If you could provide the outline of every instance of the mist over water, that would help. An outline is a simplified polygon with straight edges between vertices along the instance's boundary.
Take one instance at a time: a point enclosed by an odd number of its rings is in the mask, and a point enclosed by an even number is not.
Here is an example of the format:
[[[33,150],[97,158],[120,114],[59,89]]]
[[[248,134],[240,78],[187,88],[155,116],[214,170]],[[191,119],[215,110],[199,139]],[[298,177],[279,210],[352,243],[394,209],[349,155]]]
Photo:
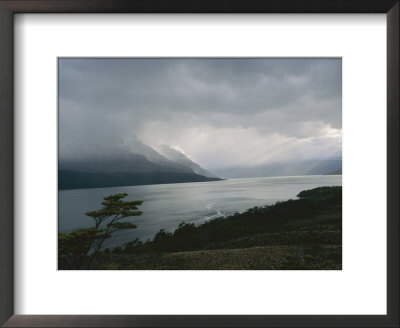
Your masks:
[[[58,226],[59,232],[70,232],[74,229],[93,226],[93,220],[83,213],[101,208],[102,197],[118,193],[129,193],[125,200],[142,200],[143,204],[138,208],[144,213],[140,216],[123,219],[137,224],[138,228],[133,230],[118,232],[106,243],[106,247],[114,247],[133,240],[137,238],[143,241],[150,239],[161,229],[172,231],[183,221],[201,223],[214,218],[232,214],[236,211],[242,212],[255,206],[271,205],[278,201],[282,201],[295,198],[300,191],[321,186],[333,186],[342,185],[342,175],[322,175],[318,176],[276,177],[232,179],[222,181],[153,185],[130,186],[106,188],[68,190],[59,191],[58,214]]]

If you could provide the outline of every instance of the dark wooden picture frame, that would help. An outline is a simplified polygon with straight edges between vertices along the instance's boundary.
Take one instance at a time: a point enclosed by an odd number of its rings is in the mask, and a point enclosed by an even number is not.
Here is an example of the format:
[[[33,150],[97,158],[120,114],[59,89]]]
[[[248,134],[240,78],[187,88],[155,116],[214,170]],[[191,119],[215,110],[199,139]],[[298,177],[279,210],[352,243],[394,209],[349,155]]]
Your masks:
[[[398,0],[231,0],[214,1],[210,0],[193,1],[187,0],[86,0],[0,0],[0,195],[0,323],[6,327],[158,327],[166,326],[187,327],[209,326],[256,327],[399,327],[399,164],[399,11],[400,5]],[[14,150],[13,139],[13,16],[17,13],[385,13],[387,17],[387,247],[387,315],[296,315],[292,316],[272,315],[243,316],[173,315],[120,315],[116,316],[64,315],[57,316],[47,315],[14,315],[13,280],[13,216]]]

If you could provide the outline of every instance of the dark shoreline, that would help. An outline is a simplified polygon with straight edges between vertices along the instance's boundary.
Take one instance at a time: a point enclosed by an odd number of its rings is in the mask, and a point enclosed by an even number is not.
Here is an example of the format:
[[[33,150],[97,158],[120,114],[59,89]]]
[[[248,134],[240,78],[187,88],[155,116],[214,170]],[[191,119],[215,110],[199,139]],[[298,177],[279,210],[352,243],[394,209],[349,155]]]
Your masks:
[[[207,177],[196,174],[175,172],[145,172],[141,173],[121,172],[84,172],[76,171],[58,170],[58,190],[90,189],[97,188],[104,188],[130,186],[143,185],[165,184],[184,183],[218,181],[222,181],[225,179]]]

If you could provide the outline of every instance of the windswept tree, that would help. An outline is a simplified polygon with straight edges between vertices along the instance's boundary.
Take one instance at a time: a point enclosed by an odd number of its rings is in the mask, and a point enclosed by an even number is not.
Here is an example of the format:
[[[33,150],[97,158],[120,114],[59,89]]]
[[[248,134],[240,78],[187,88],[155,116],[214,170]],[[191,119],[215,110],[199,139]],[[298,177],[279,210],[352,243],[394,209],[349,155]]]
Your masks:
[[[103,198],[103,208],[85,213],[85,214],[93,219],[94,223],[94,227],[75,230],[67,234],[59,233],[59,243],[58,247],[59,251],[59,267],[70,269],[81,269],[85,267],[89,269],[93,261],[97,256],[101,249],[105,240],[111,237],[116,231],[130,229],[135,229],[137,226],[133,223],[121,220],[128,217],[141,215],[143,213],[136,208],[143,203],[139,200],[127,201],[121,200],[129,194],[122,193],[109,196]]]

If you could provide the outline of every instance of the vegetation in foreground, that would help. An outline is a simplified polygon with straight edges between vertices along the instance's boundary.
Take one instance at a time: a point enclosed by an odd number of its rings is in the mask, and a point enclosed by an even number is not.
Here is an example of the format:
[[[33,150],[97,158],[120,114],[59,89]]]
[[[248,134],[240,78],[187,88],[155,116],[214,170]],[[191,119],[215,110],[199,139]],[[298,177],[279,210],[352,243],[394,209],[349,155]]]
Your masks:
[[[168,270],[214,270],[221,269],[238,270],[242,269],[261,270],[340,270],[342,266],[342,187],[321,187],[310,190],[303,191],[298,194],[299,199],[280,202],[270,206],[252,208],[241,214],[237,213],[226,218],[218,218],[199,225],[182,222],[174,232],[161,231],[155,235],[153,240],[143,243],[137,239],[113,250],[106,249],[102,251],[98,250],[94,259],[87,252],[85,261],[90,261],[89,269]],[[60,269],[66,268],[59,262]]]
[[[142,215],[142,212],[138,210],[137,206],[141,205],[143,201],[123,201],[122,199],[126,197],[127,193],[123,193],[104,197],[102,202],[103,208],[85,213],[85,214],[93,219],[94,226],[87,228],[78,229],[66,234],[62,233],[58,233],[58,257],[59,269],[90,269],[92,264],[102,252],[101,250],[105,240],[111,238],[112,234],[119,230],[135,229],[137,226],[130,222],[120,222],[126,217]]]

